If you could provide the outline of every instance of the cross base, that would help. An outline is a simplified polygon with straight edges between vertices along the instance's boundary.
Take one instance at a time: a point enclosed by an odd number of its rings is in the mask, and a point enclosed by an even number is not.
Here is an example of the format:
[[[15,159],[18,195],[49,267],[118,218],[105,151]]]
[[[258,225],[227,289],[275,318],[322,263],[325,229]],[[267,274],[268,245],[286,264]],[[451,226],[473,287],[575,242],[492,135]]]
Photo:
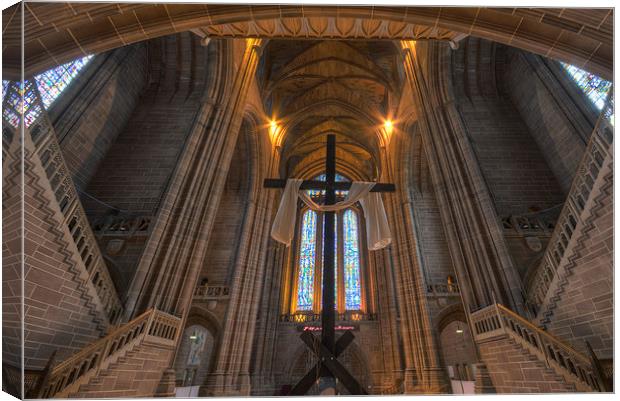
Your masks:
[[[321,392],[329,387],[334,389],[335,394],[335,379],[338,379],[352,395],[367,395],[366,391],[348,371],[337,359],[353,341],[355,335],[350,331],[346,331],[336,342],[335,346],[336,348],[335,353],[330,352],[328,348],[316,337],[310,331],[305,331],[299,336],[302,340],[313,352],[320,360],[291,390],[288,395],[304,395],[316,382],[320,377],[319,385]]]

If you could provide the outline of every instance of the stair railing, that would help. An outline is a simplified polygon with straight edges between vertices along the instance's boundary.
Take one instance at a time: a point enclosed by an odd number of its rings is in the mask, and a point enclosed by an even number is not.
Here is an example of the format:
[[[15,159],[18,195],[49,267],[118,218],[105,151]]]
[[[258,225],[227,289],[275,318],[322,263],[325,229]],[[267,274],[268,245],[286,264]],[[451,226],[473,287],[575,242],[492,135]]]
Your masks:
[[[33,126],[28,129],[57,202],[65,220],[64,222],[68,229],[78,251],[78,255],[84,266],[110,324],[117,323],[122,315],[123,307],[101,253],[97,242],[82,206],[72,179],[67,168],[53,129],[46,116],[41,116]]]
[[[101,370],[107,368],[110,364],[115,362],[129,350],[146,341],[153,342],[173,348],[180,332],[181,319],[155,309],[151,309],[131,321],[115,329],[106,336],[87,346],[66,360],[53,367],[49,375],[46,379],[46,386],[41,391],[37,398],[50,398],[56,395],[63,396],[77,389],[89,379],[94,376]]]
[[[493,304],[470,314],[470,321],[472,326],[475,341],[479,344],[503,336],[509,336],[534,354],[549,367],[562,376],[569,383],[573,383],[578,391],[588,392],[597,391],[605,391],[600,378],[593,366],[590,358],[577,351],[560,339],[541,329],[529,321],[500,304]]]
[[[607,118],[614,101],[610,101],[600,115],[573,180],[569,194],[558,219],[544,255],[540,266],[527,277],[526,284],[526,303],[537,314],[546,299],[552,283],[557,274],[558,269],[561,265],[566,263],[565,254],[578,227],[584,220],[585,206],[592,194],[592,190],[605,164],[612,160],[613,144],[613,128]]]

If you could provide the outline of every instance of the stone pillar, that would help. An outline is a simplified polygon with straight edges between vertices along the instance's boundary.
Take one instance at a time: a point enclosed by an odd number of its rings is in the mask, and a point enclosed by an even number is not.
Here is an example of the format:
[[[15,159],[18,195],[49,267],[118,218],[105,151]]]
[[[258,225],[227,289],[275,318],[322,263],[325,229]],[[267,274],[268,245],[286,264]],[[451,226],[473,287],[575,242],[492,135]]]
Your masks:
[[[450,388],[445,370],[440,367],[437,343],[429,314],[426,298],[425,284],[419,262],[418,247],[413,226],[413,217],[409,206],[407,184],[405,174],[398,174],[390,170],[391,164],[384,160],[384,171],[388,172],[387,177],[381,181],[389,181],[398,176],[402,179],[397,182],[397,193],[385,196],[388,216],[392,233],[393,242],[391,246],[393,267],[395,274],[396,290],[400,313],[401,329],[405,358],[404,393],[448,393]]]
[[[253,186],[240,241],[239,253],[235,266],[230,299],[214,368],[207,378],[205,385],[200,390],[200,396],[250,395],[251,389],[250,364],[254,350],[254,341],[258,314],[265,277],[267,252],[276,192],[262,188],[264,178],[276,173],[277,158],[274,152],[267,168],[254,170]],[[258,154],[266,154],[264,150]]]
[[[205,101],[195,121],[157,217],[155,226],[147,244],[131,287],[127,301],[126,318],[131,318],[152,306],[169,313],[183,316],[183,323],[188,313],[199,273],[204,262],[208,241],[215,219],[242,121],[248,90],[254,78],[259,57],[261,40],[248,39],[243,41],[218,41],[213,56],[216,63],[212,86],[207,92]],[[169,383],[174,377],[169,370],[162,378],[162,392],[166,394]],[[234,44],[243,46],[241,58],[235,62]],[[171,368],[175,355],[173,354],[170,363]],[[234,71],[235,63],[239,67]]]
[[[443,43],[422,43],[403,41],[405,73],[412,90],[419,115],[417,123],[421,133],[448,243],[464,302],[466,308],[479,308],[497,301],[520,313],[524,313],[520,280],[509,254],[491,196],[482,176],[479,166],[453,98],[450,65],[450,50],[448,45]]]
[[[248,88],[254,77],[259,55],[260,40],[249,39],[244,41],[218,41],[213,55],[216,64],[212,84],[206,95],[206,99],[195,121],[157,217],[153,231],[146,246],[130,289],[126,307],[126,319],[130,318],[151,307],[155,307],[172,314],[187,314],[198,275],[203,263],[209,236],[213,225],[241,125]],[[234,45],[244,43],[245,49],[238,63],[238,69],[234,72]]]

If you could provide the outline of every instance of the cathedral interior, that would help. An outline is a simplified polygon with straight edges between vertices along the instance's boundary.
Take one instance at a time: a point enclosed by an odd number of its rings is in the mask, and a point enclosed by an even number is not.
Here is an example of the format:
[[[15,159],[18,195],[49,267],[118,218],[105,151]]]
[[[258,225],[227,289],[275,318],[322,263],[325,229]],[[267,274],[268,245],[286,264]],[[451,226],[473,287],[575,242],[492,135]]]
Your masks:
[[[336,394],[588,393],[613,391],[613,120],[613,9],[182,4],[51,2],[22,2],[3,10],[2,197],[3,253],[2,390],[21,398],[129,398],[136,397],[281,396],[294,394],[307,372],[333,372]],[[318,212],[299,201],[289,246],[270,238],[283,190],[264,188],[265,178],[326,181],[327,141],[335,135],[336,182],[392,182],[396,191],[380,194],[391,233],[390,245],[371,251],[365,233],[372,228],[358,202],[337,212]],[[324,351],[301,339],[323,336],[322,297],[333,292],[336,348]],[[333,255],[334,291],[323,289],[323,260]],[[310,395],[323,392],[318,374],[304,392]],[[333,242],[325,234],[328,213],[334,216]],[[327,199],[325,190],[307,190],[318,203]],[[354,392],[341,372],[347,373],[359,385]],[[340,189],[334,196],[344,200],[349,192]]]

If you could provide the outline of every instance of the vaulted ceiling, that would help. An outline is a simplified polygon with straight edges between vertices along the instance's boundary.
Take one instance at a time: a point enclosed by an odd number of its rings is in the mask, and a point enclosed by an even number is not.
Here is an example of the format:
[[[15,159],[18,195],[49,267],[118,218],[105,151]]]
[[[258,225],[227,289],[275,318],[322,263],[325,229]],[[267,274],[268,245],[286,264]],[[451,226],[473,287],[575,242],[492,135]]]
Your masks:
[[[23,33],[21,23],[22,17],[19,4],[3,10],[3,76],[16,79],[20,76],[22,56],[21,48],[22,32],[24,37],[25,76],[28,77],[56,65],[87,54],[99,53],[129,44],[175,33],[191,30],[204,35],[231,37],[305,38],[394,39],[435,39],[455,42],[469,35],[499,42],[570,63],[611,80],[613,69],[613,9],[524,8],[427,7],[350,6],[262,5],[119,3],[23,2],[25,6]]]
[[[393,115],[394,109],[399,103],[404,77],[400,55],[395,43],[384,41],[311,41],[271,40],[264,51],[257,74],[266,111],[277,123],[281,131],[280,145],[284,156],[283,167],[285,175],[313,174],[322,170],[327,134],[336,134],[338,146],[337,157],[337,167],[340,172],[350,175],[355,171],[362,172],[366,179],[375,178],[385,121]]]

